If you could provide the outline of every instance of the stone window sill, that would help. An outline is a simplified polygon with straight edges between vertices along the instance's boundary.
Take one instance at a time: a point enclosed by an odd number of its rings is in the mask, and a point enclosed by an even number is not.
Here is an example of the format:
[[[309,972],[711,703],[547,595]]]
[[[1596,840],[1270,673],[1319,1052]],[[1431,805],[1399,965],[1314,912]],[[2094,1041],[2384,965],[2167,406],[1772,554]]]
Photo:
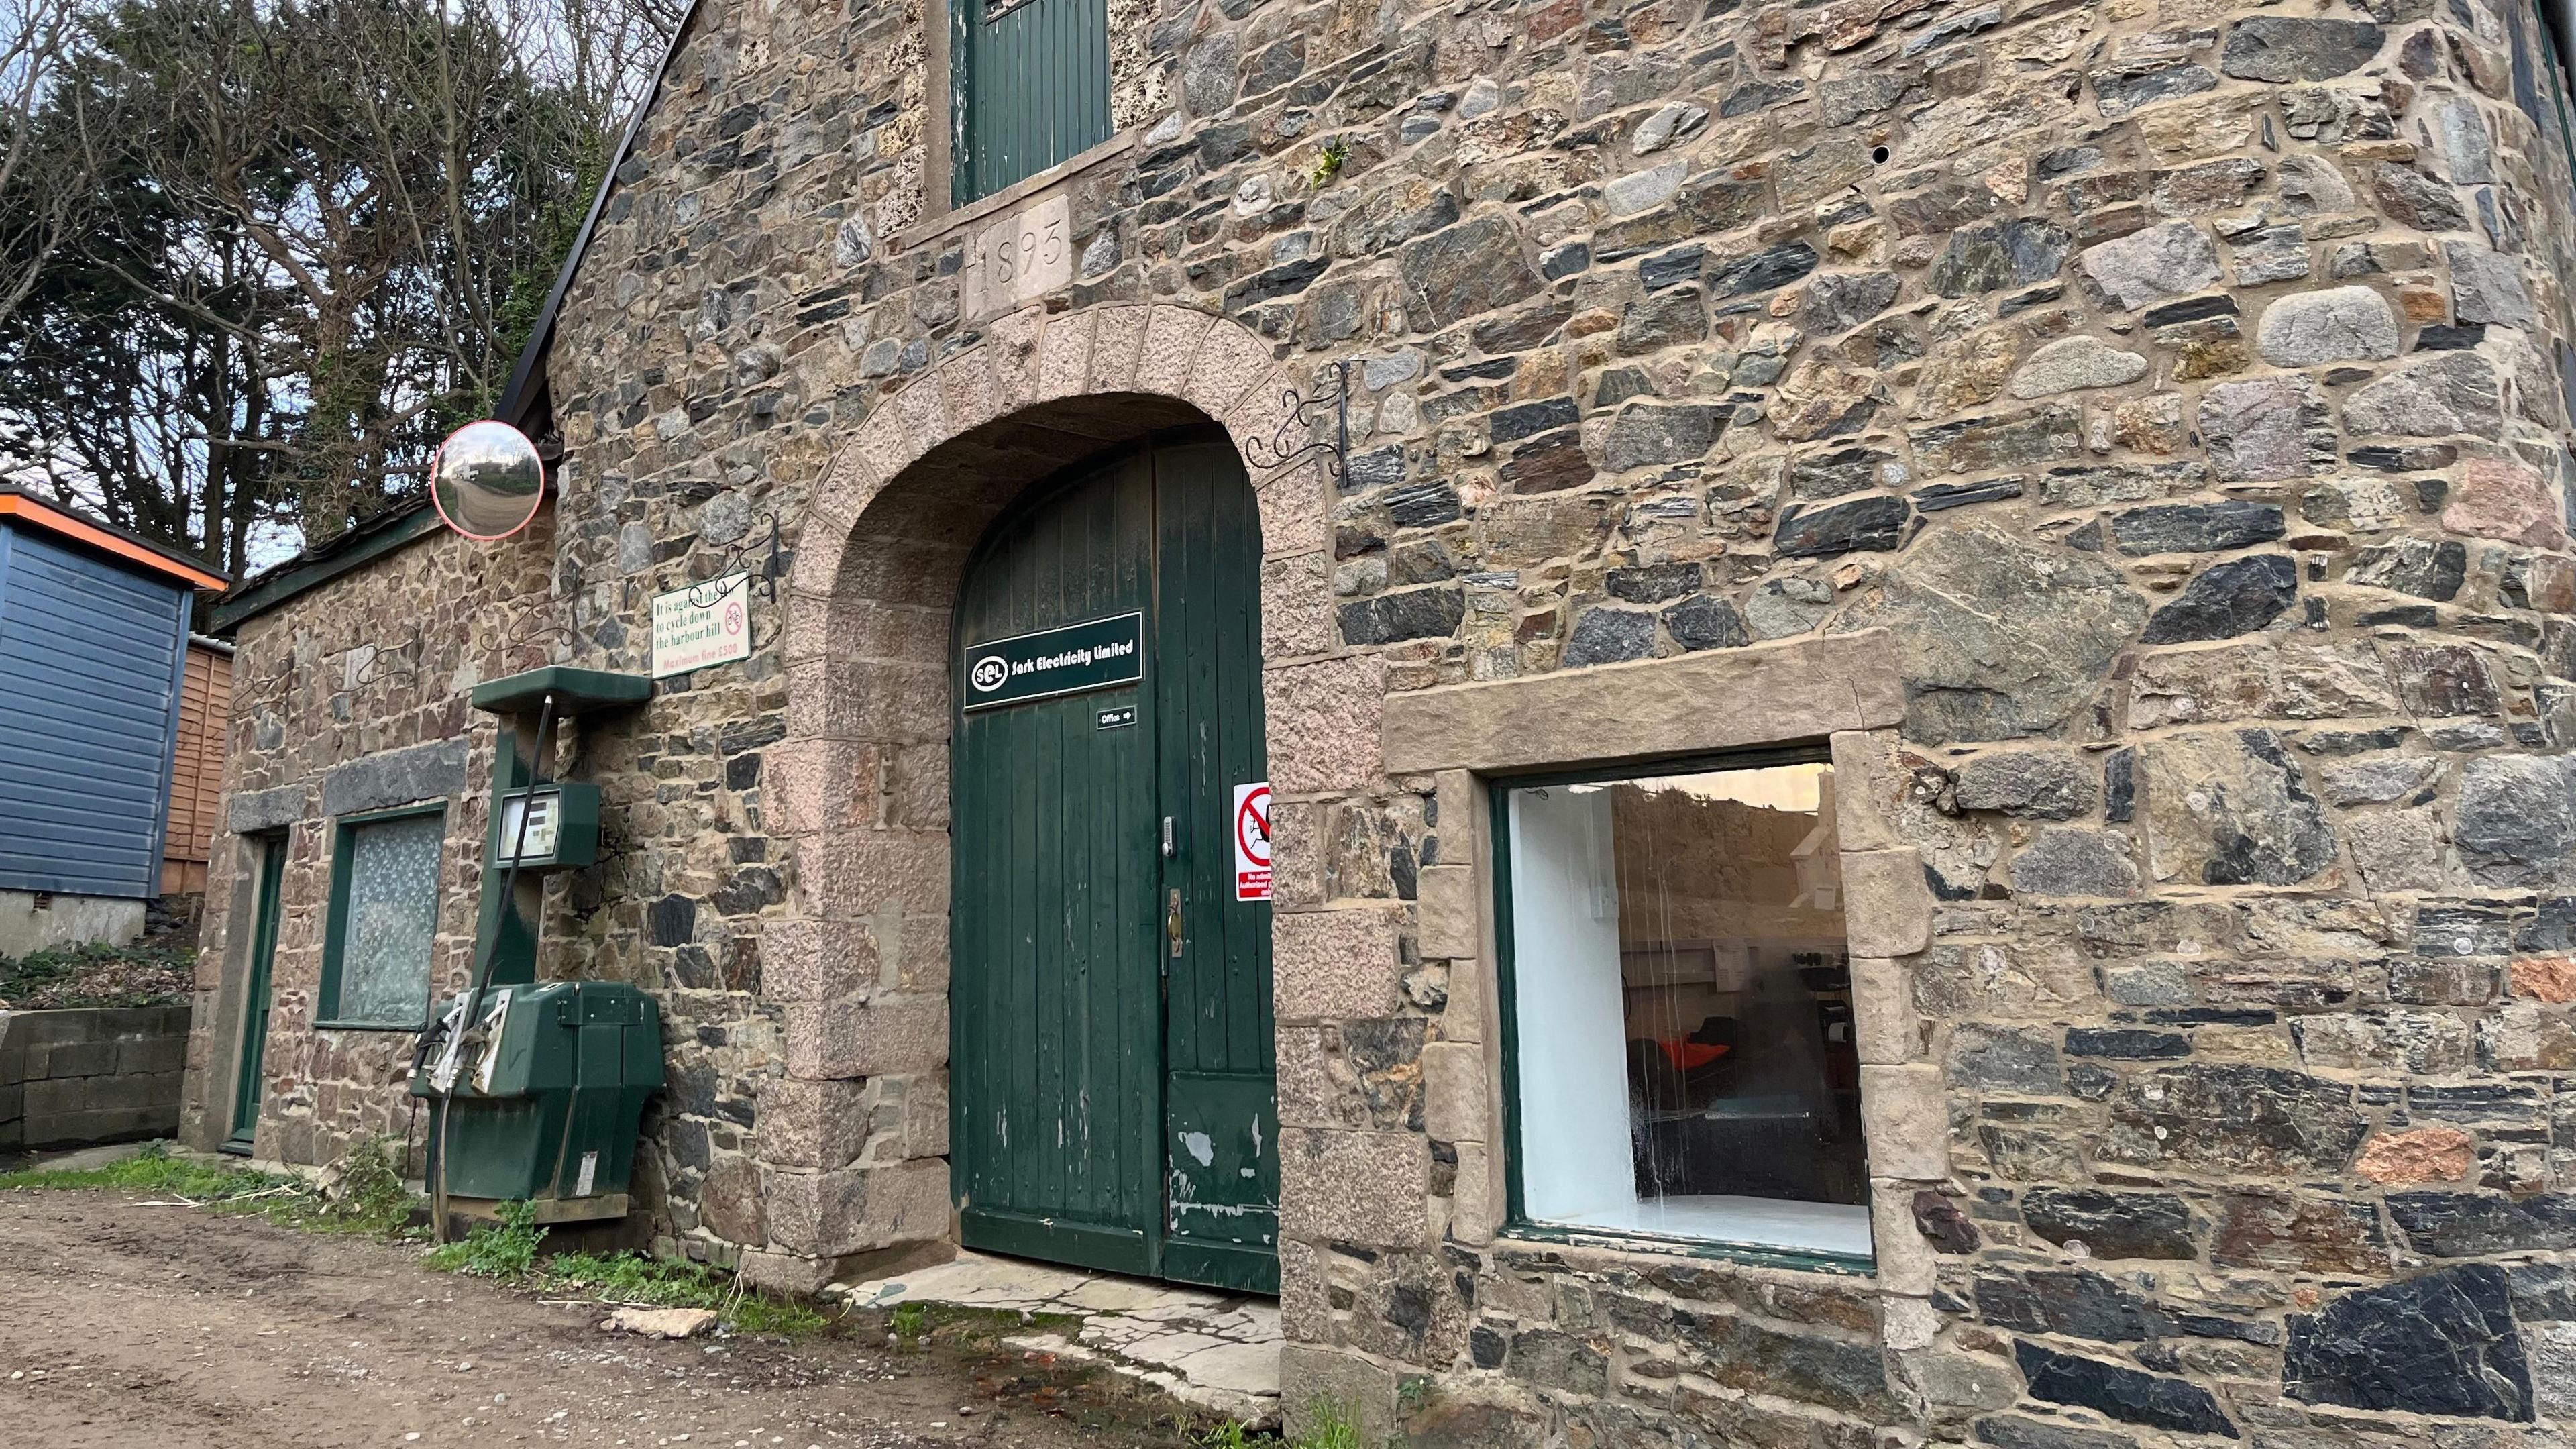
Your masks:
[[[1620,1255],[1719,1261],[1750,1267],[1825,1273],[1845,1277],[1870,1277],[1876,1273],[1876,1260],[1871,1256],[1819,1253],[1715,1241],[1658,1237],[1653,1235],[1595,1232],[1529,1222],[1513,1222],[1498,1235],[1499,1242],[1517,1245],[1569,1247]]]
[[[1135,145],[1139,134],[1133,128],[1048,169],[1028,176],[1002,189],[919,222],[897,233],[894,246],[898,252],[941,239],[983,220],[1006,213],[1036,195],[1069,182],[1087,172],[1123,158]]]

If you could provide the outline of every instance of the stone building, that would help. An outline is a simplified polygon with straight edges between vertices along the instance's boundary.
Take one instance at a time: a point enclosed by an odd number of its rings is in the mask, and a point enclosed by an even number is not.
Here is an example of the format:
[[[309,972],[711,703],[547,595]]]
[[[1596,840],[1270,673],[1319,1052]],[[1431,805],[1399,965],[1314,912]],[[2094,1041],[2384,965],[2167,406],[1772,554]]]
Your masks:
[[[186,1132],[301,1162],[412,1124],[405,1006],[353,1024],[330,899],[366,828],[429,994],[468,970],[493,730],[470,686],[544,662],[650,673],[654,598],[785,552],[774,599],[751,590],[749,658],[662,679],[649,705],[573,728],[555,765],[603,789],[603,858],[549,896],[544,974],[639,982],[662,1004],[670,1084],[650,1112],[639,1188],[660,1244],[795,1289],[972,1245],[1238,1283],[1276,1268],[1290,1417],[1326,1399],[1411,1444],[2561,1446],[2576,1407],[2576,557],[2569,552],[2571,150],[2561,41],[2532,9],[2462,0],[2259,7],[2216,0],[1839,0],[1813,5],[1029,0],[1021,6],[706,0],[686,24],[506,407],[555,455],[555,498],[529,534],[481,547],[399,515],[238,588],[219,617],[239,643],[227,828],[217,843]],[[1226,895],[1228,784],[1269,786],[1267,901]],[[1106,653],[1086,692],[1047,693],[1079,626]]]

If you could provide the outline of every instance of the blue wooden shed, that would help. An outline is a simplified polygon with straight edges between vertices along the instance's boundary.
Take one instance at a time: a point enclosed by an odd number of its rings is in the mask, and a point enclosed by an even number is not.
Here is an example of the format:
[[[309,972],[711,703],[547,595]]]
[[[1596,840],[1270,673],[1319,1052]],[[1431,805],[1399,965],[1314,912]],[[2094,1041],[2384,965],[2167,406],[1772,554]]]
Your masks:
[[[140,927],[140,903],[158,893],[193,589],[223,587],[226,579],[179,554],[12,485],[0,485],[0,955],[61,941],[121,933],[110,923],[129,917]]]

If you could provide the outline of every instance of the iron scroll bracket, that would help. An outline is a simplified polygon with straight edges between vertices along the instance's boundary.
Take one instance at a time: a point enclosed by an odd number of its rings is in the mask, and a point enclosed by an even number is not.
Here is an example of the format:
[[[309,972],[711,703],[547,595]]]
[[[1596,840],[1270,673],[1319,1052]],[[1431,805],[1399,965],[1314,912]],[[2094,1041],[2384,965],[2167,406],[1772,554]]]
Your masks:
[[[713,577],[688,585],[689,604],[699,608],[716,608],[725,593],[720,582],[740,570],[757,582],[765,601],[776,602],[778,581],[783,571],[782,533],[777,513],[768,515],[766,536],[754,533],[724,548]],[[765,547],[766,558],[757,557]]]
[[[1256,472],[1277,473],[1311,456],[1321,457],[1332,480],[1338,485],[1346,477],[1348,458],[1348,360],[1328,363],[1334,377],[1332,392],[1303,395],[1292,389],[1282,391],[1281,400],[1284,415],[1271,439],[1250,438],[1245,446],[1247,460]],[[1330,407],[1335,425],[1331,437],[1313,439],[1313,423]]]

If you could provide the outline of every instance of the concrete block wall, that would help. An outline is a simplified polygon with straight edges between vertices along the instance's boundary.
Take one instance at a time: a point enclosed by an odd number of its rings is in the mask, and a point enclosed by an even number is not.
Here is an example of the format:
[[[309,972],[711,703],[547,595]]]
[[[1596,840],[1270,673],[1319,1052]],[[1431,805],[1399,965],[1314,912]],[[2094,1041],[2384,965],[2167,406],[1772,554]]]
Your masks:
[[[169,1135],[176,1132],[190,1021],[187,1005],[0,1013],[0,1151],[64,1148]]]

